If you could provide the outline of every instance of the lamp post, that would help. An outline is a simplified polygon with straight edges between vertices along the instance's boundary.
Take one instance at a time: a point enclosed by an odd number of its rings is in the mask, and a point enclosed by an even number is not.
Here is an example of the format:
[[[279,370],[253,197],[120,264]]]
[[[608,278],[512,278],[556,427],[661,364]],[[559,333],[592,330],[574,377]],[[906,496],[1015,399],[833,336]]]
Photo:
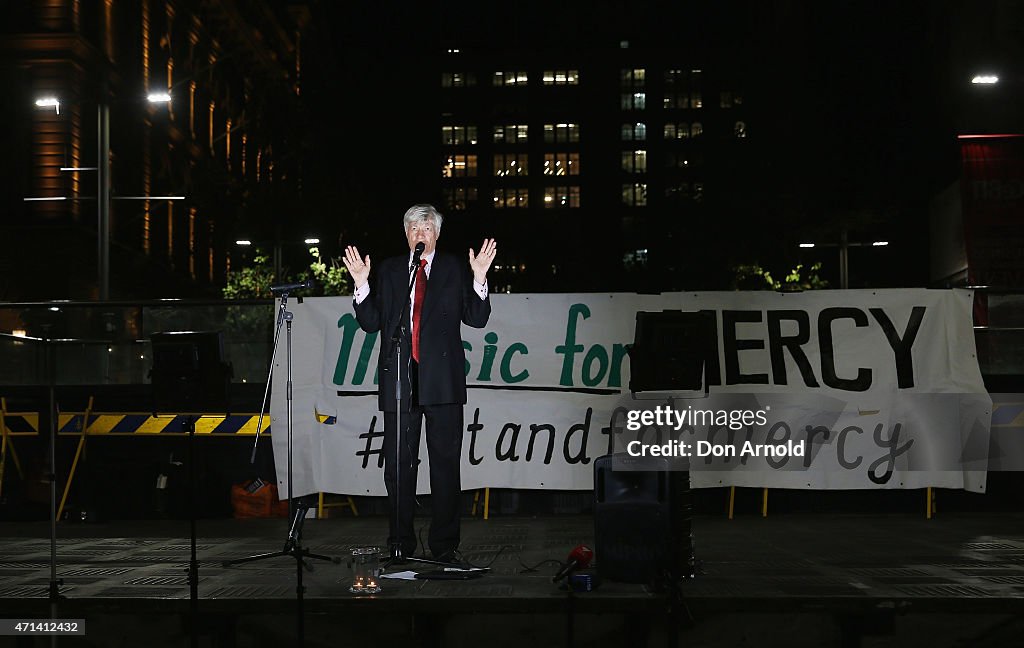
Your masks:
[[[110,215],[110,153],[109,130],[109,105],[104,95],[99,102],[97,114],[97,139],[98,143],[97,176],[98,226],[97,225],[98,291],[100,301],[107,301],[109,297],[110,276],[109,269]]]
[[[799,244],[799,248],[808,249],[818,247],[837,247],[839,252],[840,289],[849,289],[848,252],[850,247],[883,247],[888,246],[888,241],[877,240],[870,242],[850,242],[848,239],[848,231],[844,228],[840,234],[840,239],[838,243],[823,243],[805,242]]]
[[[272,242],[273,248],[273,280],[279,282],[285,280],[282,276],[283,269],[282,254],[283,245],[288,244],[299,244],[299,241],[284,241],[278,239]],[[271,244],[268,242],[255,242],[250,239],[242,239],[234,241],[237,246],[246,248],[250,247]],[[307,247],[319,244],[320,239],[316,237],[307,237],[301,242]]]
[[[109,301],[110,277],[109,253],[110,243],[110,217],[112,200],[151,200],[155,199],[182,200],[185,196],[111,196],[110,131],[110,107],[107,96],[107,90],[105,86],[101,90],[97,110],[97,160],[96,167],[62,167],[60,171],[97,171],[97,276],[99,301]],[[59,116],[61,103],[58,97],[49,96],[36,99],[35,106],[45,108],[53,107]],[[171,95],[167,92],[153,92],[147,94],[147,102],[151,104],[168,104],[171,100]],[[23,200],[67,200],[69,197],[30,197]]]

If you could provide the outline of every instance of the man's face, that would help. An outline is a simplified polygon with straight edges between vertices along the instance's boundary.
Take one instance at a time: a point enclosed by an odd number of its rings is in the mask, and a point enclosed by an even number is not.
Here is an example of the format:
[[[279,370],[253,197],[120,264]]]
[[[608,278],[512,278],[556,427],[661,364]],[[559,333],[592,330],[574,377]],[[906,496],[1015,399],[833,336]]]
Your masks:
[[[425,247],[423,255],[426,256],[434,252],[437,239],[439,235],[435,228],[432,220],[422,220],[411,223],[406,230],[406,235],[410,250],[414,250],[418,242],[423,242]]]

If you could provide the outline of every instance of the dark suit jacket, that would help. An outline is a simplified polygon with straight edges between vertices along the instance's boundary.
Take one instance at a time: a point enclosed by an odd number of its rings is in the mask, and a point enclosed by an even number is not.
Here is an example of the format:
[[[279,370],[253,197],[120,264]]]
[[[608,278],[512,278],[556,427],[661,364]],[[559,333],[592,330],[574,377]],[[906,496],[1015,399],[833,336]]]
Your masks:
[[[420,405],[461,404],[466,403],[465,358],[461,335],[461,322],[478,329],[486,326],[490,313],[489,298],[481,300],[472,287],[472,276],[466,261],[461,262],[454,256],[437,252],[433,260],[421,313],[420,352],[418,384]],[[406,329],[401,341],[403,399],[409,398],[407,373],[411,356],[411,339],[407,314],[402,318],[408,287],[408,255],[386,259],[375,270],[376,275],[370,295],[360,304],[355,305],[356,318],[365,332],[380,332],[380,353],[378,358],[379,408],[383,411],[395,411],[396,364],[391,333],[397,320],[402,319]]]

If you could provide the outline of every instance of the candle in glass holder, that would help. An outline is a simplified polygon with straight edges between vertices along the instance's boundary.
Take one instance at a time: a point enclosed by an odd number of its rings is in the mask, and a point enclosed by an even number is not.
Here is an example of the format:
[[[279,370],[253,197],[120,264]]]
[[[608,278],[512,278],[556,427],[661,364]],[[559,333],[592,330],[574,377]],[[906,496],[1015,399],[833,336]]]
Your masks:
[[[353,574],[352,583],[349,589],[351,593],[364,594],[372,594],[382,591],[377,578],[380,572],[379,565],[379,549],[375,547],[360,547],[352,549],[352,562]]]

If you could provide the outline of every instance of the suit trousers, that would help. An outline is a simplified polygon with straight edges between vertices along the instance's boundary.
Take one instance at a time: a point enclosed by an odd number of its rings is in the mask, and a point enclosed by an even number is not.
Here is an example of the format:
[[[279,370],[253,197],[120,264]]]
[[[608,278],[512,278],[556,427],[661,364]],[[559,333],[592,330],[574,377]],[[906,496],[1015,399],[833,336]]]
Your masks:
[[[410,408],[399,417],[396,412],[384,412],[384,476],[390,508],[388,546],[399,542],[404,556],[413,556],[417,547],[417,539],[413,525],[421,427],[426,422],[426,441],[429,460],[432,519],[427,543],[433,556],[439,557],[456,549],[460,540],[461,458],[463,419],[463,404],[418,405],[414,394]],[[396,440],[401,437],[399,460],[396,467]]]

